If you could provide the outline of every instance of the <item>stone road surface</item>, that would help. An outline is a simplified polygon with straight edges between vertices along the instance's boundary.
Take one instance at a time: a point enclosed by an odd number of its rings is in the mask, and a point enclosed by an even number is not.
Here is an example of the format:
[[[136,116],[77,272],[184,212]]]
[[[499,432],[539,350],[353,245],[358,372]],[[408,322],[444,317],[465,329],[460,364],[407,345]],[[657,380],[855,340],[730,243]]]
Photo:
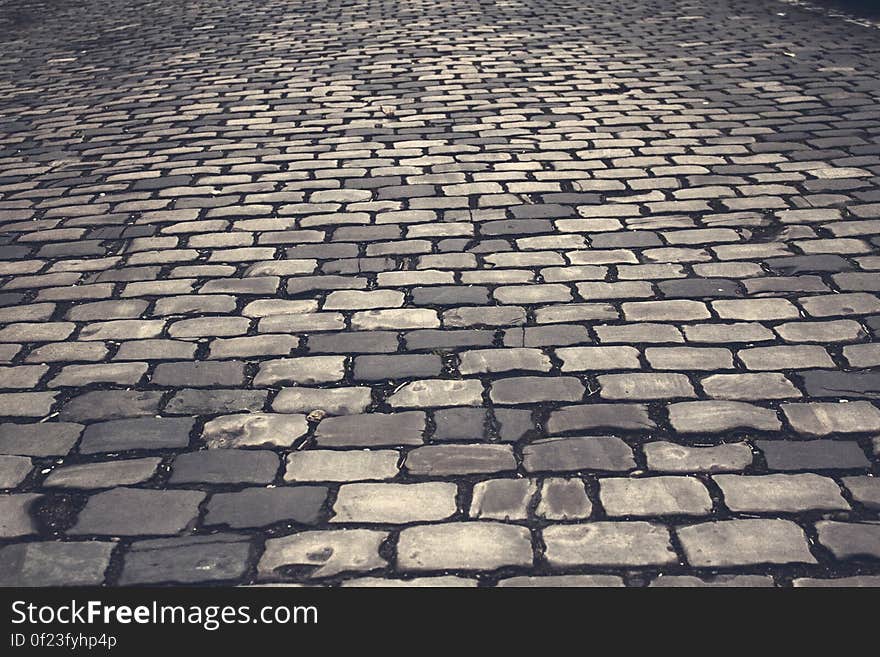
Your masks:
[[[780,3],[755,0],[334,0],[83,0],[75,2],[0,2],[0,493],[0,584],[293,583],[332,585],[879,585],[880,579],[880,106],[880,31]]]

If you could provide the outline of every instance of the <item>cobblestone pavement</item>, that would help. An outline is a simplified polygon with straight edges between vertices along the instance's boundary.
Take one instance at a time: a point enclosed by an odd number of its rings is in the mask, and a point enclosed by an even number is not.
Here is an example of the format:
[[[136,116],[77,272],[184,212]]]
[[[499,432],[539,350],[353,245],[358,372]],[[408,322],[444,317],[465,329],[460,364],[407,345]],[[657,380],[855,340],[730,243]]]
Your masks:
[[[0,376],[0,584],[293,583],[337,585],[880,585],[880,274],[880,31],[782,3],[753,0],[497,0],[264,0],[0,2]]]

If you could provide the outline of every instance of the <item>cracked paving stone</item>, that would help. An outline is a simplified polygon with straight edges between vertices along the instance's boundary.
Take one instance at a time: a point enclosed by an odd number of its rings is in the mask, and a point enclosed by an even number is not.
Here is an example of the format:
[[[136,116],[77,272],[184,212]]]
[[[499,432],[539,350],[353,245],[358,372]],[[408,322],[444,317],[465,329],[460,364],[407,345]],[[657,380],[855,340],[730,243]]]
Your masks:
[[[838,485],[831,479],[811,473],[799,474],[737,475],[718,475],[713,478],[722,491],[725,505],[735,513],[750,512],[766,513],[771,512],[793,513],[811,510],[848,510],[849,506],[843,498]]]
[[[208,502],[206,515],[204,521],[205,525],[224,525],[237,529],[266,526],[281,522],[291,522],[309,525],[316,524],[320,519],[322,507],[327,497],[328,488],[319,486],[293,486],[269,488],[248,488],[235,492],[214,494]]]
[[[700,568],[721,568],[748,565],[802,563],[811,564],[816,562],[811,553],[803,529],[791,521],[778,519],[736,519],[709,522],[678,528],[676,531],[688,561],[692,566]]]
[[[257,565],[257,577],[262,580],[284,579],[287,573],[302,575],[310,579],[328,577],[347,572],[367,572],[385,567],[388,562],[379,553],[379,548],[388,537],[388,532],[363,529],[340,529],[307,531],[280,538],[271,538],[266,541],[265,550]]]
[[[308,432],[308,424],[304,415],[273,414],[265,413],[245,413],[218,417],[205,423],[202,433],[202,438],[209,449],[272,446],[288,447]]]
[[[407,527],[401,531],[397,547],[397,568],[404,571],[435,570],[493,570],[508,566],[531,566],[533,561],[531,538],[529,531],[523,527],[488,521],[467,521],[463,522]]]
[[[209,536],[195,536],[134,541],[125,555],[119,582],[120,586],[169,583],[186,584],[237,580],[247,572],[251,547],[249,537],[217,534]]]
[[[279,466],[279,458],[275,453],[268,450],[213,449],[179,454],[172,463],[172,471],[169,483],[173,485],[191,483],[220,484],[244,484],[248,483],[261,484],[271,483],[274,479]]]
[[[626,566],[670,565],[677,563],[677,556],[671,545],[669,530],[663,526],[643,521],[623,522],[599,521],[587,524],[552,525],[543,529],[542,534],[546,547],[545,556],[551,567],[561,568],[584,565],[617,567]]]
[[[162,491],[120,487],[99,493],[89,498],[75,525],[67,533],[71,535],[108,535],[112,536],[173,535],[181,533],[198,518],[199,506],[206,496],[204,492],[176,490]]]
[[[116,543],[99,541],[86,541],[82,542],[38,542],[14,544],[0,548],[0,586],[19,587],[77,586],[98,586],[103,583],[106,570]]]
[[[378,413],[328,417],[322,420],[315,431],[314,436],[318,445],[322,447],[361,447],[407,445],[419,445],[423,443],[427,420],[424,411],[405,411],[391,414]]]
[[[621,438],[605,436],[593,437],[559,437],[535,441],[523,447],[523,468],[529,472],[566,472],[586,470],[613,471],[626,471],[635,467],[632,450]]]
[[[332,522],[407,524],[407,523],[437,521],[447,519],[457,511],[456,498],[458,490],[456,484],[443,482],[428,482],[408,484],[378,483],[358,483],[344,484],[340,487],[333,508]]]
[[[599,497],[608,516],[708,515],[712,509],[712,501],[706,488],[698,479],[688,477],[659,476],[655,477],[631,479],[625,478],[602,478],[599,482]]]

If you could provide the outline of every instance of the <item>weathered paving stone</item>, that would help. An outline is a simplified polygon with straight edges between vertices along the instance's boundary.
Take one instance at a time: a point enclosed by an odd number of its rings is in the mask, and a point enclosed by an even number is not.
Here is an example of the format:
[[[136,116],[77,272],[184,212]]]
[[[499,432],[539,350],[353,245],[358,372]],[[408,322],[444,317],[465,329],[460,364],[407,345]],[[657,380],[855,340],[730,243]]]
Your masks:
[[[0,455],[0,488],[13,488],[17,486],[25,480],[33,467],[31,459],[23,456],[5,455]]]
[[[781,430],[781,423],[774,410],[736,401],[696,401],[670,404],[668,408],[670,422],[675,430],[682,433],[719,433],[739,428],[747,428],[772,432]]]
[[[752,463],[754,457],[750,448],[746,443],[732,443],[713,446],[695,447],[663,441],[647,442],[642,447],[649,470],[680,473],[695,472],[715,472],[742,471]]]
[[[592,512],[592,504],[586,492],[583,481],[579,479],[547,478],[542,482],[539,495],[539,501],[535,512],[537,516],[549,520],[566,520],[583,519],[589,517]]]
[[[369,355],[357,356],[354,360],[354,379],[358,381],[378,381],[437,376],[441,373],[443,366],[441,358],[437,355],[419,354],[411,355],[391,355],[379,356]]]
[[[223,361],[221,362],[198,362],[162,363],[157,366],[151,377],[152,383],[159,386],[172,387],[202,387],[242,385],[244,380],[244,362]]]
[[[739,475],[716,475],[714,480],[721,489],[726,506],[734,512],[756,512],[765,513],[772,512],[793,513],[811,510],[844,510],[850,507],[842,497],[839,487],[833,480],[811,473],[805,474],[774,474],[753,476]]]
[[[182,533],[198,516],[200,503],[205,499],[205,493],[198,491],[178,490],[160,491],[120,487],[96,494],[89,498],[76,523],[67,533],[74,535],[99,535],[122,536],[155,535],[173,535]]]
[[[426,426],[426,414],[421,411],[406,411],[392,414],[375,413],[362,415],[352,415],[326,418],[321,421],[314,434],[317,444],[322,447],[360,447],[407,445],[418,445],[423,443]]]
[[[191,432],[194,422],[192,418],[132,418],[91,424],[84,430],[79,449],[80,453],[87,454],[118,451],[141,450],[145,451],[184,448],[189,445]]]
[[[813,578],[807,577],[797,578],[792,581],[792,586],[796,588],[817,587],[833,587],[852,588],[856,587],[877,588],[880,584],[880,576],[863,575],[857,576],[833,578]]]
[[[793,470],[858,469],[870,467],[870,463],[857,442],[846,440],[822,440],[764,441],[755,441],[755,445],[763,454],[768,467],[773,470],[789,471]]]
[[[93,489],[141,484],[152,478],[161,462],[161,458],[141,458],[115,461],[64,466],[54,470],[44,480],[43,485],[49,487]]]
[[[26,536],[37,533],[37,527],[31,516],[31,510],[35,502],[41,498],[39,494],[27,493],[0,495],[0,538],[5,539]]]
[[[423,475],[438,476],[485,473],[494,473],[516,470],[516,462],[512,448],[508,445],[472,444],[461,443],[452,445],[428,445],[411,450],[406,456],[405,465],[407,471],[413,475]]]
[[[376,483],[357,483],[345,484],[340,487],[333,509],[332,522],[379,523],[402,524],[423,521],[439,521],[448,518],[457,511],[456,498],[458,489],[455,484],[443,482],[427,482],[408,484]]]
[[[686,557],[691,566],[702,568],[721,568],[748,565],[802,563],[815,563],[815,559],[809,550],[807,539],[802,529],[792,521],[777,519],[737,519],[709,522],[678,528],[676,532],[682,545]]]
[[[307,450],[293,452],[287,456],[284,480],[288,482],[383,480],[394,478],[399,472],[398,464],[401,454],[393,450]]]
[[[741,374],[714,374],[701,379],[699,383],[707,395],[715,399],[757,401],[771,399],[788,399],[801,397],[801,393],[787,377],[780,373],[743,373]]]
[[[261,484],[271,483],[274,479],[279,465],[278,457],[274,452],[264,450],[213,449],[181,454],[175,457],[172,467],[172,473],[168,483],[175,485],[190,483],[223,484],[244,484],[248,483]]]
[[[83,426],[77,423],[63,422],[47,422],[49,423],[30,424],[0,423],[0,454],[41,457],[65,455],[73,448],[83,430]]]
[[[649,417],[646,406],[639,404],[597,404],[567,406],[552,411],[546,425],[547,433],[556,434],[578,431],[588,431],[596,429],[617,429],[633,431],[645,431],[654,428],[655,424]]]
[[[819,542],[833,554],[835,558],[841,560],[859,558],[880,559],[880,524],[875,522],[869,523],[841,522],[833,521],[821,521],[816,523]]]
[[[663,526],[643,521],[627,522],[615,522],[602,521],[582,524],[548,526],[541,533],[546,546],[545,557],[552,567],[562,568],[581,565],[622,567],[673,564],[677,562],[677,557],[671,545],[669,531]]]
[[[432,436],[433,440],[444,441],[472,441],[481,439],[485,433],[488,420],[488,414],[486,409],[480,408],[461,407],[441,409],[434,412],[434,420],[435,428]]]
[[[880,370],[869,370],[854,372],[846,372],[817,370],[800,372],[799,375],[803,381],[805,391],[808,396],[815,398],[829,397],[840,398],[865,398],[880,399]]]
[[[792,428],[798,433],[823,436],[835,433],[844,433],[880,431],[880,410],[867,401],[844,403],[811,403],[783,404],[781,408]]]
[[[583,385],[576,377],[512,377],[491,382],[490,397],[494,403],[506,405],[547,402],[545,401],[566,402],[579,401],[582,397],[585,389]]]
[[[508,349],[488,350],[470,350],[460,354],[459,371],[462,375],[470,375],[484,373],[502,372],[519,370],[528,371],[549,372],[552,366],[549,357],[537,349],[521,348],[512,348]]]
[[[538,440],[523,447],[523,466],[529,472],[570,472],[584,470],[615,471],[626,471],[635,467],[632,450],[624,441],[615,437],[599,436],[589,437],[563,437]]]
[[[354,387],[319,389],[313,388],[291,387],[281,389],[272,402],[272,409],[279,413],[309,413],[316,410],[320,410],[329,415],[347,415],[364,413],[372,400],[370,387]]]
[[[15,417],[42,418],[49,415],[57,393],[47,392],[22,392],[20,393],[12,393],[0,394],[0,416]]]
[[[217,534],[209,536],[196,536],[135,541],[126,552],[119,581],[121,586],[168,583],[187,584],[207,582],[234,581],[242,577],[247,570],[251,546],[247,537],[230,534]]]
[[[279,538],[272,538],[266,541],[265,550],[257,566],[258,578],[265,580],[285,579],[285,573],[301,573],[304,578],[315,579],[328,577],[347,572],[367,572],[385,567],[388,563],[379,553],[379,548],[388,536],[388,532],[365,529],[339,529],[335,530],[321,530],[302,532]]]
[[[124,418],[130,418],[157,414],[162,395],[160,392],[127,390],[103,390],[87,392],[73,398],[65,404],[59,415],[60,420],[79,422],[110,420]]]
[[[712,502],[704,485],[698,479],[685,477],[659,476],[657,477],[629,479],[625,478],[601,478],[599,485],[599,497],[606,512],[610,517],[629,516],[706,515],[712,511]]]
[[[476,519],[519,520],[527,519],[529,505],[537,489],[535,482],[528,479],[493,479],[476,483],[473,488],[469,517]]]
[[[842,479],[844,486],[848,489],[853,500],[870,509],[880,509],[880,478],[869,476],[861,476],[857,477],[845,477]]]
[[[327,488],[319,486],[293,486],[289,487],[259,488],[246,488],[238,492],[216,493],[209,500],[204,521],[205,525],[225,525],[235,529],[266,526],[281,522],[290,522],[309,525],[316,524],[320,517],[322,507],[327,496]]]
[[[624,583],[621,577],[610,575],[565,575],[555,576],[550,575],[546,576],[518,576],[499,580],[497,587],[512,587],[516,588],[531,587],[542,588],[557,587],[588,588],[623,587]]]
[[[304,415],[253,413],[222,416],[206,422],[202,431],[202,438],[209,449],[270,446],[290,446],[308,432],[308,424]]]
[[[697,396],[688,378],[682,374],[654,373],[632,373],[630,374],[609,374],[601,375],[597,378],[600,388],[600,396],[604,399],[614,400],[691,398]]]
[[[263,410],[268,396],[267,391],[255,390],[213,389],[183,389],[176,392],[166,404],[164,410],[164,414],[175,415],[207,415],[226,414],[244,412],[258,412]]]
[[[717,587],[739,587],[743,588],[766,587],[774,587],[773,577],[761,575],[721,575],[703,578],[694,576],[674,575],[660,575],[649,583],[649,587],[681,587],[694,588]]]
[[[524,527],[488,521],[472,521],[408,527],[401,531],[397,548],[397,568],[404,571],[433,570],[492,570],[508,566],[531,566],[533,561],[530,532]]]
[[[20,587],[71,586],[98,586],[103,583],[106,570],[110,563],[111,554],[116,546],[114,542],[98,541],[70,542],[47,542],[17,543],[0,548],[0,586]]]
[[[430,576],[428,577],[417,577],[406,579],[393,579],[377,577],[359,577],[341,582],[341,587],[371,588],[476,588],[478,583],[477,579],[454,576]]]
[[[386,399],[389,405],[395,408],[425,408],[449,406],[478,406],[482,405],[483,384],[477,380],[457,380],[432,379],[411,382],[404,385]]]
[[[263,387],[281,384],[313,385],[338,381],[344,377],[344,364],[345,358],[341,356],[313,356],[309,357],[271,360],[261,363],[257,374],[254,380],[254,386]]]
[[[593,371],[627,369],[637,369],[641,367],[639,360],[639,353],[636,348],[625,346],[609,346],[605,347],[568,347],[555,350],[556,356],[562,360],[561,370],[565,372],[576,371]]]

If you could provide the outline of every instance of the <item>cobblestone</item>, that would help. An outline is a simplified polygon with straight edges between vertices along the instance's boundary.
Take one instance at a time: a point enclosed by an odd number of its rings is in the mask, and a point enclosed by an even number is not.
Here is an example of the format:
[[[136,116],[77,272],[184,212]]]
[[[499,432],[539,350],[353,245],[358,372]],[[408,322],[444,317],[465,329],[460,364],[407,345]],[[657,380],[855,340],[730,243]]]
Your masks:
[[[589,3],[426,3],[215,0],[193,12],[163,0],[143,8],[116,0],[82,0],[73,11],[42,11],[23,2],[0,6],[0,583],[12,586],[277,583],[364,586],[867,586],[880,578],[877,476],[880,465],[880,154],[877,149],[878,48],[875,28],[787,4],[780,10],[758,0]]]

